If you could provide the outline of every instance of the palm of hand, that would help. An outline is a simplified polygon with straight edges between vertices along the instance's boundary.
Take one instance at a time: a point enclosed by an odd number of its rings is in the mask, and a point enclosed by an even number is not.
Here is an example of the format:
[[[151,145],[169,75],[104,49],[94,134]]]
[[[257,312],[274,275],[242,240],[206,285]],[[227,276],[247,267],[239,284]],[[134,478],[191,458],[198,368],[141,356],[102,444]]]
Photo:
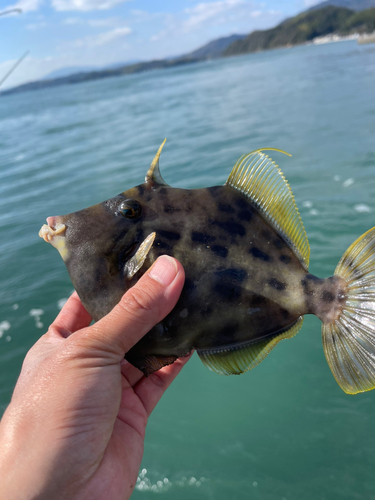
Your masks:
[[[26,358],[10,404],[3,417],[0,427],[0,445],[4,451],[0,457],[0,472],[4,480],[0,485],[0,497],[5,498],[30,498],[62,500],[112,500],[129,498],[134,488],[143,453],[143,445],[147,419],[166,389],[177,375],[189,357],[181,359],[146,378],[142,373],[124,360],[124,355],[141,337],[170,312],[177,301],[184,282],[184,273],[181,265],[173,259],[162,257],[123,298],[110,314],[90,327],[91,318],[76,294],[72,295],[48,331],[29,352]]]

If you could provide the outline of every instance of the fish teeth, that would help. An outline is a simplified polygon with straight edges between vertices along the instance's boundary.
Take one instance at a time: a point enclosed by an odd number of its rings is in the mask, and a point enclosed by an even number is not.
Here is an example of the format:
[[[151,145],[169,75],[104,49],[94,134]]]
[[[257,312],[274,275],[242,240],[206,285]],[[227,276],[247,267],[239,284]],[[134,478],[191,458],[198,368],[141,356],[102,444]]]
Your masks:
[[[61,235],[61,233],[65,232],[66,228],[66,224],[58,223],[55,228],[53,228],[46,224],[43,225],[39,232],[39,236],[49,243],[52,241],[53,237],[57,235]]]

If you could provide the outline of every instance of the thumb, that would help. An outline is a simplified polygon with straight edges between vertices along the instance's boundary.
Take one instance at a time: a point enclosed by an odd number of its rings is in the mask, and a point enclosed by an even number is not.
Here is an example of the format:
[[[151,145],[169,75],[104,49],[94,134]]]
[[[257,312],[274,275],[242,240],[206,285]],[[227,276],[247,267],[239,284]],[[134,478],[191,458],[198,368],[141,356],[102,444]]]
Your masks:
[[[173,308],[177,302],[183,287],[185,275],[182,265],[174,258],[164,255],[163,254],[133,287],[126,292],[120,301],[108,315],[104,317],[92,326],[86,338],[87,342],[94,348],[100,348],[115,354],[121,361],[127,351],[145,335],[152,327],[163,319]]]

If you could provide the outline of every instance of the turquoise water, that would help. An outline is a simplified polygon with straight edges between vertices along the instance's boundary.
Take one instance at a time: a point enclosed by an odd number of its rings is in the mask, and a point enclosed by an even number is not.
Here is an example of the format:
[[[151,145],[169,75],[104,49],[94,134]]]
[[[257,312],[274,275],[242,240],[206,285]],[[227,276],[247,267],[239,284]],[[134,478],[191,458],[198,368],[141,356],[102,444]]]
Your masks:
[[[353,41],[280,50],[165,70],[9,96],[0,99],[0,402],[2,412],[8,403],[26,351],[46,329],[73,288],[58,253],[36,236],[46,216],[70,212],[103,200],[143,181],[147,168],[163,138],[168,138],[161,160],[162,176],[173,186],[193,188],[224,183],[239,155],[267,145],[289,151],[293,156],[274,155],[291,184],[311,245],[311,272],[321,277],[330,276],[344,251],[360,235],[375,224],[375,45],[359,46]],[[207,371],[195,354],[150,418],[142,467],[134,498],[147,500],[158,494],[165,499],[223,499],[298,500],[375,499],[375,441],[373,427],[375,411],[375,391],[348,397],[338,388],[323,355],[319,320],[308,316],[300,333],[293,339],[281,343],[259,367],[239,377],[222,377]]]

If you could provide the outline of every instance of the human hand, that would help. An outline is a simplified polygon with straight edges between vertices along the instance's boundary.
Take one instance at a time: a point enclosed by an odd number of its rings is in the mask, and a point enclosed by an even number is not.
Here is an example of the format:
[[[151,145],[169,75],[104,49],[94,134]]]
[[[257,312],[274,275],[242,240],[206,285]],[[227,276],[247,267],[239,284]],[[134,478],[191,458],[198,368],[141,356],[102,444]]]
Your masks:
[[[129,498],[134,488],[143,453],[144,436],[148,417],[163,394],[189,358],[182,358],[146,378],[141,372],[124,360],[124,354],[145,334],[172,310],[178,299],[184,283],[184,272],[180,262],[165,256],[159,258],[150,270],[123,297],[120,303],[104,318],[90,327],[91,318],[74,292],[47,332],[32,348],[26,356],[11,402],[4,415],[0,425],[0,498],[11,500],[47,499],[108,500]]]

